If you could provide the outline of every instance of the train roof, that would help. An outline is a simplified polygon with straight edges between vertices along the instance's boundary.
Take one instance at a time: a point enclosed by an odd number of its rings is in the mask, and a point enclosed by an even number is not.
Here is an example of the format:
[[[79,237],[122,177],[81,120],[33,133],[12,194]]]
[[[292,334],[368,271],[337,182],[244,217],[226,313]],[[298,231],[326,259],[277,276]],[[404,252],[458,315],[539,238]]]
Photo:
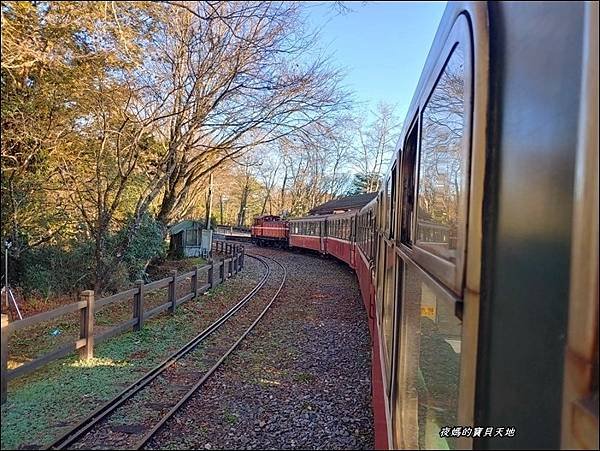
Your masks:
[[[310,216],[306,216],[295,218],[290,218],[289,221],[312,221],[325,220],[327,219],[329,215],[308,215]]]
[[[364,206],[362,207],[360,211],[361,213],[370,209],[375,209],[377,205],[377,197],[374,197],[373,199]]]

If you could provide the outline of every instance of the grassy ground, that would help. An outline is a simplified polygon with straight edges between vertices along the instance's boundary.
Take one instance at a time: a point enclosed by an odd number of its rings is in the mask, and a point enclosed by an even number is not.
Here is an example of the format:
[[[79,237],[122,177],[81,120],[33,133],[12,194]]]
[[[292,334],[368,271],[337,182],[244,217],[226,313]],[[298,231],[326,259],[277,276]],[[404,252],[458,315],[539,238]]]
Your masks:
[[[11,335],[8,368],[12,369],[26,362],[41,356],[62,345],[75,340],[79,338],[80,322],[80,315],[78,311],[19,331]],[[95,331],[99,333],[131,318],[133,310],[133,298],[109,305],[95,314]],[[158,280],[168,276],[170,270],[177,269],[181,274],[205,263],[202,258],[190,258],[176,261],[166,261],[159,267],[155,268],[152,280]],[[167,287],[159,290],[155,290],[145,295],[145,309],[149,310],[165,302],[168,298]],[[177,289],[177,298],[190,292],[190,282],[188,278],[179,283]],[[52,309],[62,305],[60,301],[73,302],[71,298],[60,298],[48,304]],[[206,272],[202,271],[199,275],[199,287],[206,282]]]
[[[73,356],[56,361],[25,377],[19,378],[9,383],[8,391],[9,395],[8,401],[1,409],[1,435],[2,449],[39,447],[48,444],[77,420],[88,414],[103,401],[107,401],[198,333],[204,325],[216,319],[207,312],[222,309],[245,291],[251,277],[241,273],[237,277],[203,295],[181,305],[174,314],[164,313],[146,323],[143,331],[126,333],[98,345],[95,349],[95,358],[86,362],[80,362]]]

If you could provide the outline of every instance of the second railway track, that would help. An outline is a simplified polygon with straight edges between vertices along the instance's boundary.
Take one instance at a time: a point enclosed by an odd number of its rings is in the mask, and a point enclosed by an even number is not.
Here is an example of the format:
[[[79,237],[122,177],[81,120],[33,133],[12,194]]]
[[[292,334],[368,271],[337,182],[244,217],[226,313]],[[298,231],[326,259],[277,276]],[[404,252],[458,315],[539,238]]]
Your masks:
[[[125,389],[114,398],[99,408],[54,442],[46,449],[141,449],[155,437],[162,427],[209,378],[252,330],[269,309],[285,284],[287,273],[286,268],[274,259],[265,256],[245,254],[261,263],[267,271],[252,290],[222,316],[167,359]],[[281,277],[275,276],[278,271]]]

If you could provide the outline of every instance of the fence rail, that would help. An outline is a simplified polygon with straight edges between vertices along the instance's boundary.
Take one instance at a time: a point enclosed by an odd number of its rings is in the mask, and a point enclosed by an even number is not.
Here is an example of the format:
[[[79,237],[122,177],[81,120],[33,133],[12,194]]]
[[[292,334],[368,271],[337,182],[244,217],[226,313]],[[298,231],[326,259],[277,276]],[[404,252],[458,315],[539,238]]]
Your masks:
[[[216,241],[212,245],[212,253],[225,254],[226,258],[216,262],[211,259],[210,263],[195,268],[191,271],[182,274],[172,271],[170,276],[147,284],[137,280],[135,288],[96,300],[94,291],[87,290],[80,293],[80,301],[12,322],[8,322],[8,315],[1,314],[1,350],[0,363],[1,403],[5,403],[7,396],[7,384],[9,380],[28,374],[53,361],[77,351],[80,359],[85,360],[92,358],[95,344],[125,332],[130,329],[137,330],[142,329],[145,321],[166,310],[174,313],[177,306],[202,294],[234,275],[244,267],[244,248],[240,245]],[[78,339],[63,345],[14,369],[8,370],[8,349],[10,335],[15,332],[78,311],[80,312],[80,331]],[[132,318],[100,333],[94,333],[95,314],[102,308],[114,303],[133,299]],[[166,302],[149,310],[144,309],[144,297],[150,292],[168,287],[168,297]],[[190,291],[177,300],[176,289],[178,283],[190,278]],[[198,273],[206,270],[207,282],[199,286]]]

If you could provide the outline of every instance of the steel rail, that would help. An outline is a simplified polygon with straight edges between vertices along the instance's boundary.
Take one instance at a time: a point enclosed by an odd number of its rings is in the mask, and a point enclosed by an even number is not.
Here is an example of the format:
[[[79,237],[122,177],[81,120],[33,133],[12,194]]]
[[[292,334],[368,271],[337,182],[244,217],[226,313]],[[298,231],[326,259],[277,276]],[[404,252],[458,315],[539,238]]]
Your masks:
[[[261,262],[267,270],[256,286],[249,292],[235,305],[208,327],[161,363],[124,389],[116,396],[98,408],[61,436],[45,449],[63,449],[73,443],[127,400],[137,393],[180,359],[191,351],[218,329],[250,301],[254,296],[265,284],[271,273],[271,269],[267,263],[259,257],[247,255]]]
[[[163,426],[195,393],[210,377],[221,365],[225,360],[239,345],[243,340],[254,328],[266,313],[269,309],[281,291],[287,279],[287,269],[279,262],[272,258],[261,255],[262,258],[266,258],[274,262],[282,268],[284,273],[281,283],[269,302],[254,321],[238,339],[227,351],[205,374],[180,400],[176,405],[172,407],[168,413],[137,443],[134,449],[138,450],[144,447],[156,434]],[[257,256],[251,255],[255,258]]]

